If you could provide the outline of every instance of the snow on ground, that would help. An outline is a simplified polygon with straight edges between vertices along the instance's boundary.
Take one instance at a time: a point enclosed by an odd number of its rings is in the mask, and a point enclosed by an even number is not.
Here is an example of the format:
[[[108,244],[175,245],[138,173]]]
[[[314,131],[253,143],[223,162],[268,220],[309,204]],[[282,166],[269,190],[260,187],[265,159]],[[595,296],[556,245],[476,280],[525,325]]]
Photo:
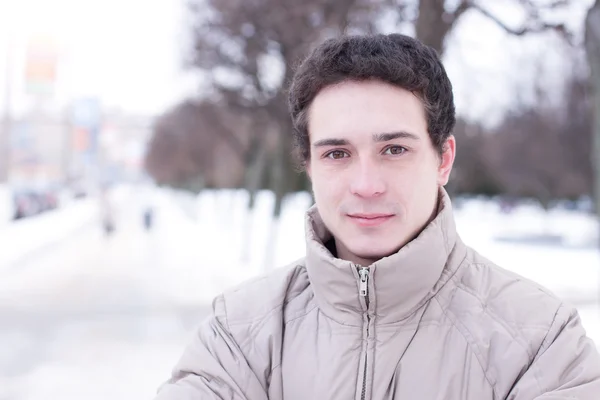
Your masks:
[[[58,209],[9,223],[0,226],[0,271],[23,258],[29,256],[43,248],[67,239],[79,230],[98,219],[99,211],[99,203],[97,198],[88,198],[72,201]],[[126,198],[129,188],[125,186],[120,186],[111,191],[112,201],[119,202]]]
[[[94,203],[89,200],[82,200],[66,207],[50,212],[11,223],[0,229],[0,270],[39,249],[57,241],[63,240],[74,231],[80,228],[89,221],[94,212]]]
[[[246,195],[241,191],[208,191],[199,196],[196,204],[179,194],[170,194],[157,200],[158,208],[165,232],[162,245],[169,249],[169,253],[172,258],[171,283],[164,282],[166,290],[172,293],[176,301],[188,304],[209,301],[226,288],[262,274],[275,267],[284,265],[302,257],[304,253],[304,220],[303,213],[310,203],[310,195],[299,195],[289,200],[278,224],[273,224],[270,214],[273,198],[269,192],[259,193],[256,211],[250,215],[245,211]],[[269,244],[272,237],[276,239],[276,245]],[[280,231],[271,231],[273,226]],[[180,207],[171,207],[176,203]],[[190,203],[194,207],[190,211]],[[179,278],[185,276],[185,281]]]

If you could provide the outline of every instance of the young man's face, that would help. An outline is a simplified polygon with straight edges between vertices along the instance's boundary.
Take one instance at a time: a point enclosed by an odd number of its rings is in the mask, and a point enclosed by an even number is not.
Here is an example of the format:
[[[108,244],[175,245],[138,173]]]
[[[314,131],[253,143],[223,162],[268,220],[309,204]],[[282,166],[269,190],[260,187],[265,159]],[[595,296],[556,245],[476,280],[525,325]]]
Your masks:
[[[317,208],[327,227],[335,237],[338,257],[366,266],[381,258],[392,254],[416,236],[435,215],[439,188],[447,183],[455,155],[455,142],[453,136],[448,139],[445,152],[441,158],[433,146],[428,133],[424,108],[421,101],[411,92],[395,86],[377,81],[347,82],[325,88],[315,98],[309,111],[310,159],[307,166],[307,171],[312,181]]]

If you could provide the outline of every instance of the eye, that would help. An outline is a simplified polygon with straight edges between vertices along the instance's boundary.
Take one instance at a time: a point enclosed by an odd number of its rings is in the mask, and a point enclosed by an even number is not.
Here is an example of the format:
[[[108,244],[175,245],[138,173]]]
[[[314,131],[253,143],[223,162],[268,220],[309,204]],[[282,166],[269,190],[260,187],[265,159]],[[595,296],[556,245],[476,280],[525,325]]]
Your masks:
[[[348,153],[344,151],[340,150],[335,150],[330,152],[325,155],[326,158],[335,159],[335,160],[344,158],[348,156]]]
[[[392,155],[399,155],[403,154],[408,150],[404,147],[402,146],[398,146],[394,145],[396,146],[390,146],[385,149],[383,154]]]

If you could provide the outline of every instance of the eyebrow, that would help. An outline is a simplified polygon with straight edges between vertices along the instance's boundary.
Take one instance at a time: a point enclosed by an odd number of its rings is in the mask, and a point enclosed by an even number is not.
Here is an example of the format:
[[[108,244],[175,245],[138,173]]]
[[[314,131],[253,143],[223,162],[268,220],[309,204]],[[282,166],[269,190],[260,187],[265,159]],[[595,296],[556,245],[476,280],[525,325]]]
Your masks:
[[[315,147],[336,146],[344,146],[349,144],[348,140],[342,139],[323,139],[318,141],[317,141],[312,145]]]
[[[402,138],[414,140],[420,140],[419,136],[410,132],[402,131],[386,133],[373,134],[373,141],[378,142],[385,142],[393,140]],[[327,139],[324,139],[317,141],[312,145],[315,147],[338,146],[349,145],[349,141],[345,139],[340,139],[331,138]]]
[[[374,134],[372,139],[376,142],[384,142],[404,138],[402,139],[420,140],[419,136],[415,134],[409,132],[403,131],[399,131],[397,132]]]

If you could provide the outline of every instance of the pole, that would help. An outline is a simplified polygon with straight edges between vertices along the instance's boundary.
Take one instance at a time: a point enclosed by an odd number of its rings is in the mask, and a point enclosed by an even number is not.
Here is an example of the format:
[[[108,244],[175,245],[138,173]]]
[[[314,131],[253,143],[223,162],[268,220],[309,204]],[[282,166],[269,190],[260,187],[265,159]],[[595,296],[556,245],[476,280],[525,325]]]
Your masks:
[[[586,19],[586,25],[585,44],[590,70],[590,75],[592,92],[593,110],[593,134],[592,153],[595,176],[594,182],[595,204],[596,213],[600,231],[600,0],[596,0],[596,2],[588,12]],[[599,311],[600,313],[600,281],[599,284],[598,293]],[[600,232],[598,245],[600,249]]]

